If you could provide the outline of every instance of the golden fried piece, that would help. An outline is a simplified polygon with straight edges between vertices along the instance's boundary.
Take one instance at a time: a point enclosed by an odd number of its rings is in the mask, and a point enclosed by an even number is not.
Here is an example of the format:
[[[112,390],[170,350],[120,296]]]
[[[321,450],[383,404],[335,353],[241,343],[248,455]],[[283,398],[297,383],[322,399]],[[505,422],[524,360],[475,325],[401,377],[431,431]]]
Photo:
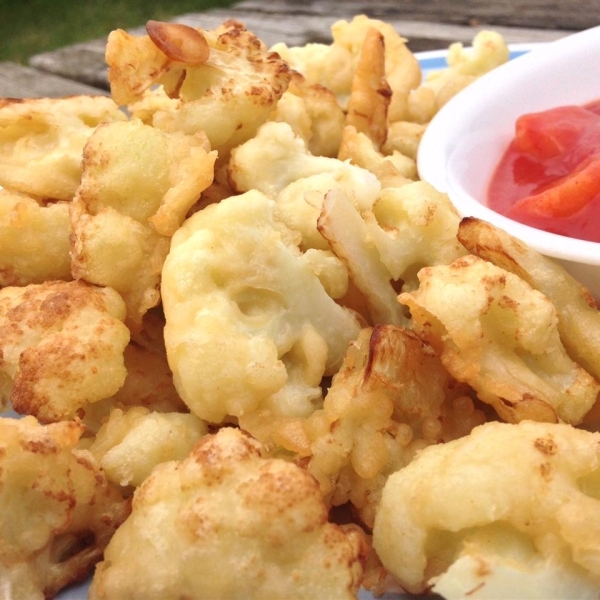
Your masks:
[[[374,547],[385,566],[410,593],[422,593],[435,583],[433,590],[449,598],[594,598],[600,584],[600,504],[597,493],[600,470],[600,434],[587,432],[565,424],[536,423],[525,421],[518,424],[488,423],[473,430],[470,435],[455,441],[426,448],[405,468],[390,476],[384,489],[373,532]]]
[[[160,272],[168,250],[170,237],[182,223],[188,211],[213,179],[216,152],[208,152],[206,140],[202,135],[188,136],[181,133],[167,134],[136,120],[110,124],[98,128],[85,147],[82,180],[71,208],[73,235],[71,244],[73,276],[98,285],[112,287],[120,293],[127,305],[127,321],[132,329],[139,329],[145,311],[159,303]]]
[[[4,598],[25,598],[32,600],[51,598],[64,587],[85,578],[101,558],[103,551],[114,532],[129,514],[130,506],[115,486],[109,483],[89,452],[74,448],[85,427],[72,421],[42,426],[31,416],[19,420],[7,418],[0,418],[0,561],[2,592]]]
[[[71,261],[69,251],[70,244],[69,239],[71,231],[68,204],[63,202],[44,204],[37,199],[18,192],[0,189],[0,286],[9,286],[14,285],[23,286],[33,283],[41,283],[48,280],[71,280]]]
[[[506,270],[516,274],[545,295],[555,306],[558,317],[558,326],[562,341],[570,356],[600,381],[600,314],[588,291],[556,262],[527,247],[524,243],[489,223],[473,218],[464,218],[459,225],[458,239],[468,250]]]
[[[548,299],[517,276],[469,254],[447,266],[426,267],[419,272],[420,287],[412,293],[402,293],[398,300],[410,308],[415,330],[436,349],[447,369],[456,379],[469,383],[477,392],[480,399],[492,405],[502,419],[513,423],[526,419],[554,422],[560,420],[575,424],[580,423],[593,404],[600,389],[600,385],[582,368],[570,359],[560,340],[556,310]]]
[[[170,460],[183,460],[190,452],[195,443],[207,433],[207,425],[196,416],[189,414],[152,412],[140,405],[124,411],[117,408],[112,410],[107,420],[102,426],[88,448],[104,471],[108,480],[120,486],[139,486],[150,474],[156,465]]]
[[[123,357],[125,347],[129,341],[129,331],[123,323],[125,308],[123,301],[115,291],[109,288],[97,288],[80,281],[67,282],[51,282],[23,287],[5,287],[0,292],[0,404],[6,407],[11,400],[14,410],[22,414],[30,414],[45,422],[49,422],[72,418],[88,402],[92,403],[114,395],[123,384],[126,374]]]
[[[337,96],[342,107],[346,108],[351,93],[352,83],[366,35],[370,28],[374,28],[383,35],[385,46],[385,77],[392,91],[392,95],[388,117],[391,122],[400,120],[405,116],[409,93],[420,84],[422,75],[418,61],[406,46],[404,39],[399,36],[392,26],[379,20],[357,15],[350,21],[340,20],[331,26],[333,41],[332,45],[318,44],[308,44],[302,47],[288,47],[282,42],[272,47],[291,67],[301,73],[312,83],[318,83],[332,90]]]
[[[448,50],[447,61],[448,67],[428,74],[425,81],[409,95],[405,114],[400,119],[390,119],[396,121],[401,120],[422,123],[428,123],[445,103],[467,86],[481,76],[509,60],[509,49],[501,34],[494,31],[484,30],[477,33],[473,39],[472,48],[465,49],[461,43],[453,43]]]
[[[310,457],[306,468],[319,482],[323,493],[335,506],[351,501],[366,526],[372,527],[382,489],[389,475],[408,464],[419,450],[428,445],[451,440],[466,434],[486,420],[483,412],[475,409],[471,400],[460,394],[468,390],[458,386],[444,368],[433,350],[411,331],[391,325],[379,325],[362,331],[357,341],[350,346],[341,369],[334,377],[322,408],[307,419],[304,426],[310,445]]]
[[[2,151],[0,158],[0,185],[13,190],[38,197],[69,201],[73,198],[80,179],[83,147],[99,123],[125,120],[125,116],[110,98],[103,96],[73,96],[59,99],[28,99],[24,100],[0,99],[0,144]]]
[[[368,238],[378,251],[381,261],[385,265],[394,281],[401,282],[403,291],[410,291],[418,286],[417,273],[424,266],[429,266],[449,264],[456,259],[466,254],[464,248],[456,239],[460,218],[447,195],[439,192],[426,182],[409,182],[403,186],[384,189],[370,211],[364,213]]]
[[[388,124],[387,113],[392,94],[390,87],[385,78],[385,48],[383,34],[371,26],[366,32],[352,85],[350,98],[348,104],[346,118],[346,125],[367,136],[373,144],[376,150],[380,150],[386,139]]]
[[[168,365],[163,343],[162,351],[157,351],[132,340],[126,347],[123,354],[124,362],[127,373],[123,386],[111,397],[97,402],[84,404],[77,413],[87,428],[88,432],[97,433],[102,424],[108,419],[111,410],[118,408],[125,411],[132,407],[140,407],[157,413],[185,413],[189,411],[185,404],[178,394],[173,381],[173,375]]]
[[[381,260],[377,250],[369,241],[366,224],[361,215],[355,208],[347,196],[338,190],[332,190],[326,194],[321,213],[318,220],[318,230],[331,246],[334,252],[346,266],[353,282],[366,298],[371,324],[384,323],[408,326],[409,322],[397,300],[397,294],[391,283],[391,274]]]
[[[106,59],[109,66],[108,74],[113,98],[120,104],[128,104],[138,101],[146,90],[156,84],[162,85],[167,97],[179,99],[175,105],[167,103],[153,114],[153,125],[165,131],[179,131],[189,134],[204,132],[210,141],[211,147],[224,156],[234,147],[252,137],[260,125],[266,121],[288,86],[291,76],[289,67],[277,54],[268,52],[263,43],[238,22],[230,20],[214,31],[198,30],[181,25],[175,34],[171,25],[162,24],[163,41],[156,45],[157,35],[134,37],[119,29],[110,34],[106,50]],[[200,47],[199,36],[205,40],[210,50],[207,59],[199,62],[198,54],[173,57],[171,52],[165,55],[165,39],[183,36],[183,27],[188,30],[184,37],[193,39],[192,44]],[[178,46],[177,39],[172,42]]]
[[[393,187],[400,187],[405,184],[418,179],[416,161],[396,150],[392,150],[390,154],[386,155],[376,149],[375,145],[364,133],[357,131],[355,127],[349,125],[344,128],[338,155],[338,159],[344,161],[350,160],[353,164],[368,170],[376,176],[384,188]]]
[[[291,127],[295,134],[303,139],[310,153],[316,156],[336,157],[340,146],[345,115],[337,100],[336,96],[327,88],[318,84],[311,84],[300,73],[293,71],[289,86],[277,104],[274,112],[269,120],[287,122]]]
[[[302,235],[301,248],[330,249],[329,244],[318,231],[317,224],[325,194],[332,189],[341,190],[361,212],[371,208],[381,189],[381,185],[375,175],[365,169],[338,159],[322,156],[312,156],[303,139],[295,134],[291,126],[283,122],[269,122],[262,126],[254,138],[234,149],[228,167],[228,178],[235,189],[242,192],[257,190],[276,200],[278,217],[291,229]]]
[[[350,525],[343,528],[328,522],[328,513],[315,480],[302,469],[286,461],[262,458],[260,444],[235,429],[225,428],[199,442],[184,461],[160,465],[135,493],[131,517],[121,527],[105,552],[105,560],[98,566],[90,591],[90,600],[146,599],[173,600],[184,597],[215,600],[238,597],[251,599],[280,598],[314,599],[318,597],[353,599],[358,594],[366,551],[364,535],[358,527]]]
[[[208,421],[221,422],[227,415],[240,416],[261,408],[271,408],[278,414],[307,416],[321,399],[321,378],[337,372],[348,344],[357,335],[360,328],[354,314],[339,306],[329,295],[313,269],[315,262],[304,257],[297,247],[298,235],[276,219],[276,203],[257,191],[220,201],[191,216],[173,238],[170,252],[163,269],[161,290],[166,321],[165,338],[168,357],[178,391],[193,413]]]

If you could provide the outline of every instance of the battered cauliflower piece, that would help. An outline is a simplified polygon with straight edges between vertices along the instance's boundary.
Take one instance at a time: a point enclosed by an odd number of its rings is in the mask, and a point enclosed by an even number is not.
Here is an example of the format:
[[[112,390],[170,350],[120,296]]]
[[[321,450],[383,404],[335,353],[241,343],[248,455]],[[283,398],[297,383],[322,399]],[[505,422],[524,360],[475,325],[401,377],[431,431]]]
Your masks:
[[[447,196],[437,191],[428,183],[419,181],[408,183],[400,187],[387,188],[383,190],[370,211],[364,214],[369,238],[377,249],[381,260],[390,273],[393,280],[402,282],[402,290],[407,291],[414,289],[418,286],[417,273],[423,266],[446,265],[466,254],[465,249],[456,238],[460,221],[459,215]]]
[[[383,323],[408,326],[409,321],[397,299],[397,294],[391,283],[392,277],[380,258],[377,249],[369,239],[365,221],[346,196],[340,191],[334,190],[327,193],[317,225],[319,231],[329,243],[335,253],[345,264],[354,283],[366,299],[368,312],[368,322],[372,324]]]
[[[118,408],[111,411],[109,418],[99,430],[90,446],[89,450],[105,473],[108,480],[120,486],[138,486],[148,477],[155,466],[161,463],[174,460],[183,460],[190,452],[195,443],[207,433],[207,424],[194,415],[188,414],[151,412],[143,407],[132,407],[125,412]]]
[[[0,186],[37,197],[69,201],[73,198],[81,177],[81,160],[83,147],[99,123],[126,120],[125,116],[110,98],[103,96],[74,96],[60,99],[0,99],[0,145],[2,149],[0,156]]]
[[[310,84],[299,72],[292,72],[292,77],[288,88],[277,104],[276,109],[271,116],[271,120],[287,122],[292,128],[295,134],[303,139],[310,153],[316,156],[336,157],[341,141],[345,117],[342,109],[339,105],[336,97],[331,90],[318,84]]]
[[[596,597],[600,586],[600,553],[598,484],[600,473],[600,434],[577,429],[569,425],[522,421],[519,425],[491,422],[474,429],[469,436],[449,443],[424,448],[411,464],[391,476],[387,481],[376,518],[373,536],[374,547],[385,566],[410,593],[422,593],[437,581],[441,592],[450,590],[449,598],[547,597],[558,598],[588,597],[594,587]],[[559,573],[565,577],[563,585],[550,588]],[[503,571],[510,579],[498,579]],[[571,583],[573,588],[565,590],[565,582]]]
[[[483,30],[476,34],[472,43],[472,48],[464,49],[462,44],[458,42],[450,45],[447,57],[447,68],[432,72],[427,75],[425,82],[409,95],[405,115],[399,119],[392,119],[396,121],[401,120],[423,123],[429,122],[445,103],[480,76],[505,63],[509,60],[509,49],[501,34],[495,31]]]
[[[0,405],[5,406],[12,400],[13,409],[19,413],[33,415],[45,423],[73,418],[86,403],[92,403],[114,395],[123,384],[126,376],[123,354],[130,337],[128,329],[124,324],[125,306],[118,294],[110,288],[97,288],[83,282],[51,282],[23,287],[4,287],[0,293]]]
[[[17,192],[0,189],[0,286],[18,285],[23,286],[33,283],[41,283],[48,280],[71,280],[71,261],[69,251],[70,244],[69,239],[71,231],[68,203],[60,202],[46,204],[33,197]]]
[[[213,179],[216,152],[207,152],[206,139],[202,136],[188,136],[181,133],[167,134],[137,120],[111,124],[98,128],[85,147],[82,180],[71,208],[71,219],[74,232],[71,243],[73,276],[97,285],[109,286],[118,291],[127,303],[128,323],[133,329],[139,328],[145,311],[159,303],[160,272],[169,247],[169,238],[182,223],[188,211]]]
[[[269,122],[262,126],[255,137],[233,151],[228,168],[228,177],[238,191],[243,192],[253,190],[257,190],[274,199],[289,185],[296,181],[317,175],[334,174],[339,179],[345,178],[348,182],[357,183],[364,182],[361,187],[379,191],[380,187],[375,177],[365,170],[334,158],[311,155],[303,139],[296,135],[289,124],[281,122]],[[354,196],[361,209],[369,208],[373,199],[373,191],[364,200],[362,190],[356,190]]]
[[[162,337],[158,346],[145,344],[144,340],[140,340],[140,334],[136,334],[134,339],[126,346],[123,356],[127,374],[122,387],[112,396],[104,400],[92,403],[86,403],[77,413],[87,428],[89,433],[97,433],[101,426],[109,417],[111,410],[118,408],[125,411],[132,407],[142,407],[150,411],[161,413],[183,413],[188,412],[186,405],[179,396],[173,382],[173,375],[168,365]],[[148,318],[144,318],[143,335],[148,331]],[[163,326],[159,328],[162,336]]]
[[[165,39],[182,35],[197,40],[200,35],[210,48],[207,59],[198,63],[196,55],[172,57],[157,45],[155,35],[138,37],[132,36],[121,30],[113,31],[109,37],[106,52],[112,94],[118,104],[128,104],[140,99],[145,90],[156,84],[161,84],[168,96],[179,101],[175,104],[166,104],[153,114],[153,125],[166,131],[181,131],[188,134],[204,131],[213,147],[223,156],[232,148],[254,136],[260,125],[266,121],[288,86],[291,75],[288,65],[276,54],[268,51],[263,43],[238,22],[230,20],[214,31],[203,30],[179,25],[175,34],[170,24],[158,24]]]
[[[343,161],[350,161],[355,165],[368,170],[377,176],[383,187],[398,187],[413,180],[419,179],[415,160],[395,150],[387,155],[379,151],[368,137],[351,126],[346,126],[343,131],[342,142],[339,149],[338,158]]]
[[[241,597],[251,599],[278,598],[356,598],[360,584],[366,551],[365,535],[355,525],[341,527],[328,522],[328,513],[316,482],[306,471],[286,461],[262,458],[260,445],[236,429],[225,428],[199,442],[184,461],[161,464],[134,494],[132,515],[121,527],[106,550],[105,559],[97,568],[90,591],[90,600],[207,598],[212,600]]]
[[[457,379],[469,383],[477,392],[480,399],[492,405],[503,420],[514,422],[528,419],[553,422],[561,420],[574,424],[580,423],[593,404],[600,390],[600,385],[566,354],[558,333],[556,309],[548,299],[517,276],[469,254],[447,266],[426,267],[419,272],[420,287],[412,293],[402,293],[398,299],[410,308],[415,330],[436,349],[449,372]]]
[[[110,484],[89,453],[74,448],[85,427],[73,421],[42,426],[32,416],[21,419],[0,418],[0,429],[0,568],[3,597],[36,600],[51,598],[64,587],[85,578],[101,558],[103,551],[114,532],[129,514],[130,506],[123,498],[117,487]]]
[[[167,354],[177,389],[191,411],[207,421],[220,422],[228,415],[241,416],[266,403],[277,411],[298,416],[310,414],[321,397],[320,383],[323,376],[337,372],[348,343],[357,336],[360,327],[354,315],[337,304],[327,294],[319,279],[296,245],[297,235],[275,219],[275,203],[256,190],[211,205],[189,218],[175,235],[163,270],[162,295],[166,320],[165,335]]]
[[[357,15],[350,22],[341,20],[332,25],[331,30],[333,41],[332,45],[318,44],[308,44],[302,47],[288,47],[283,43],[276,44],[271,50],[279,53],[293,69],[300,72],[312,83],[318,83],[332,90],[337,96],[342,107],[346,108],[350,94],[354,75],[367,32],[371,27],[383,34],[385,46],[385,75],[392,91],[392,96],[389,112],[390,121],[400,120],[404,116],[409,93],[421,83],[421,71],[418,61],[405,44],[405,40],[398,35],[392,26],[379,20]]]
[[[370,209],[379,195],[381,186],[375,175],[362,168],[334,158],[314,156],[309,152],[303,139],[295,134],[289,124],[270,122],[261,127],[256,137],[235,149],[232,153],[228,168],[228,177],[238,191],[243,192],[255,189],[276,200],[278,217],[289,227],[302,235],[301,245],[304,249],[311,248],[326,250],[331,247],[317,229],[317,222],[322,209],[325,194],[331,190],[341,190],[361,212]]]
[[[319,481],[322,492],[334,506],[351,502],[367,527],[372,528],[382,489],[389,475],[408,464],[419,450],[428,445],[451,440],[466,434],[486,420],[484,414],[475,408],[468,397],[461,395],[466,389],[457,385],[444,368],[433,350],[411,331],[391,325],[380,325],[362,331],[356,342],[350,345],[341,369],[334,377],[325,399],[323,409],[310,416],[303,425],[310,445],[307,469]]]

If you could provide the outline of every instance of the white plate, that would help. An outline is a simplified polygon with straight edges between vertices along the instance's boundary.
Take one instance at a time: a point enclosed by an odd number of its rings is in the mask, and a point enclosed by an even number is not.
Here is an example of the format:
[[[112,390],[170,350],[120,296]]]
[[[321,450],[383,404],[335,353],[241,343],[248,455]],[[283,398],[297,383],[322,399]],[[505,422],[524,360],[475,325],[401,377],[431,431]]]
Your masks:
[[[431,71],[441,69],[446,67],[447,50],[439,50],[417,53],[414,54],[419,60],[424,76]],[[71,586],[63,590],[56,596],[56,600],[87,600],[90,579],[86,581],[78,585]],[[359,600],[412,600],[417,597],[407,594],[400,594],[388,593],[376,598],[369,592],[361,590],[359,594]],[[511,52],[511,59],[518,57],[541,44],[518,44],[510,46]],[[16,413],[10,411],[0,416],[7,417],[19,417]],[[424,596],[419,596],[419,600],[426,600]]]

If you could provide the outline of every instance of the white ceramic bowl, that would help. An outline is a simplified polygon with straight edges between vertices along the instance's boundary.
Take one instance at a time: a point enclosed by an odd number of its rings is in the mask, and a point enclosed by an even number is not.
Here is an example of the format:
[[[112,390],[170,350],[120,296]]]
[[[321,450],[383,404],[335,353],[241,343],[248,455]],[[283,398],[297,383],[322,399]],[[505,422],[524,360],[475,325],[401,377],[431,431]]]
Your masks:
[[[439,190],[447,193],[461,215],[478,217],[499,226],[543,254],[556,259],[575,277],[588,287],[596,299],[600,300],[600,243],[574,239],[538,230],[500,215],[484,205],[488,183],[497,164],[514,134],[515,121],[520,115],[568,104],[580,105],[600,98],[600,80],[597,66],[600,61],[600,27],[596,27],[541,46],[499,67],[479,79],[451,100],[433,119],[426,131],[419,148],[418,167],[420,176]]]

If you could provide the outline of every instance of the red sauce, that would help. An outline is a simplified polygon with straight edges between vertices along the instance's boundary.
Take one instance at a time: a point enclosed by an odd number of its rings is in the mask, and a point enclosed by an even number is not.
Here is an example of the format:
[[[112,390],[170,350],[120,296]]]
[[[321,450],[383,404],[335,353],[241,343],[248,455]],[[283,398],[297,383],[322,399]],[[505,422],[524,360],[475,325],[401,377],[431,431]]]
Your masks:
[[[584,106],[564,106],[537,113],[526,114],[518,119],[516,125],[516,134],[496,169],[488,188],[488,206],[497,212],[522,223],[543,230],[574,238],[600,242],[600,100]]]

